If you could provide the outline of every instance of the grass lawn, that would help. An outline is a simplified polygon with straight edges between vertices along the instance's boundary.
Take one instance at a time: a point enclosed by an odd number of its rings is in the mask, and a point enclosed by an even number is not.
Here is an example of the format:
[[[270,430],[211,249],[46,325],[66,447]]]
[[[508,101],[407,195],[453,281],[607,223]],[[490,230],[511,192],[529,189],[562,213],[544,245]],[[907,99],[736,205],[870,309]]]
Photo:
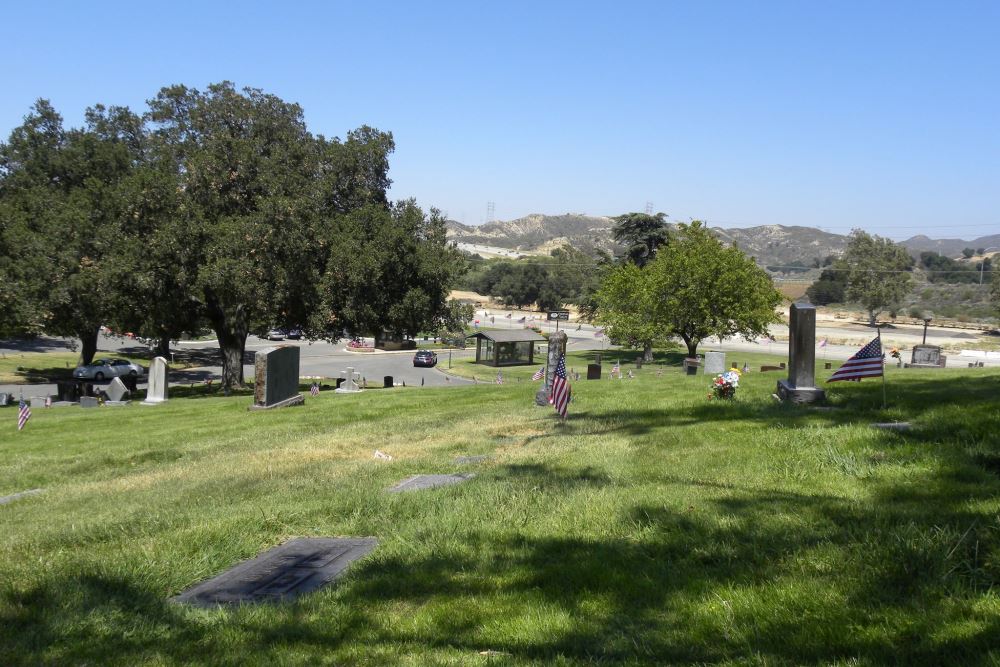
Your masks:
[[[0,411],[0,495],[41,487],[46,492],[0,506],[0,665],[263,664],[660,664],[669,663],[792,664],[979,664],[1000,662],[1000,373],[987,370],[889,370],[889,409],[881,412],[881,382],[829,384],[833,411],[778,405],[769,397],[780,374],[749,374],[732,403],[707,401],[708,379],[671,369],[660,376],[644,372],[634,381],[575,382],[569,421],[559,424],[550,409],[533,407],[534,383],[322,394],[295,408],[248,414],[249,397],[176,399],[157,407],[37,409],[23,433],[15,430],[15,409]],[[376,536],[381,544],[336,584],[287,605],[200,610],[167,603],[167,598],[293,536]],[[409,494],[386,494],[385,489],[408,475],[471,470],[478,476],[461,485]],[[909,419],[915,426],[909,433],[879,431],[870,422]],[[453,464],[454,456],[490,453],[492,461],[472,467]],[[373,460],[376,447],[396,459]]]

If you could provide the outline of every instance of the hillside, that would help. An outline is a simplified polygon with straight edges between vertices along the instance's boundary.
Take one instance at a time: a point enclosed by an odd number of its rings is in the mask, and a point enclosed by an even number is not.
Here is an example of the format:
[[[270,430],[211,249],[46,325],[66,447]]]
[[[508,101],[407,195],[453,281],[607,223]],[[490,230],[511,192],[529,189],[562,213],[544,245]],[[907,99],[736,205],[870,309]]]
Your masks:
[[[616,249],[611,237],[612,217],[568,213],[561,215],[534,214],[513,220],[492,222],[477,226],[469,226],[453,221],[448,222],[449,238],[457,242],[478,244],[524,251],[546,250],[565,243],[581,249],[596,248],[612,252]],[[848,236],[803,226],[763,225],[744,228],[713,228],[720,238],[737,245],[763,265],[786,265],[797,262],[808,265],[831,254],[840,255],[847,246]],[[915,236],[900,243],[916,255],[925,250],[933,250],[949,256],[959,256],[964,247],[985,248],[1000,245],[1000,233],[967,241],[960,239],[932,239],[926,236]]]

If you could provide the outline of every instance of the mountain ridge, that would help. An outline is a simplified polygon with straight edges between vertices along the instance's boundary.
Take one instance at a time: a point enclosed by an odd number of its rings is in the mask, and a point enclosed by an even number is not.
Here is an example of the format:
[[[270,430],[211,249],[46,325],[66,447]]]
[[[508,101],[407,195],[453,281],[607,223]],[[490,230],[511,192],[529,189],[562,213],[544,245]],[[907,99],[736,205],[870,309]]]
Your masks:
[[[457,242],[499,247],[511,250],[534,251],[548,247],[558,238],[581,250],[595,249],[614,253],[621,250],[614,243],[610,233],[615,220],[608,216],[594,216],[572,213],[557,215],[534,214],[507,221],[492,221],[475,227],[449,220],[447,224],[449,239]],[[849,236],[805,226],[760,225],[746,228],[710,227],[723,240],[737,245],[763,265],[785,266],[796,263],[811,265],[831,255],[840,255],[846,248]],[[928,249],[949,256],[960,256],[964,248],[985,248],[996,246],[1000,249],[1000,233],[967,241],[962,239],[932,239],[924,235],[916,235],[899,243],[915,256]]]

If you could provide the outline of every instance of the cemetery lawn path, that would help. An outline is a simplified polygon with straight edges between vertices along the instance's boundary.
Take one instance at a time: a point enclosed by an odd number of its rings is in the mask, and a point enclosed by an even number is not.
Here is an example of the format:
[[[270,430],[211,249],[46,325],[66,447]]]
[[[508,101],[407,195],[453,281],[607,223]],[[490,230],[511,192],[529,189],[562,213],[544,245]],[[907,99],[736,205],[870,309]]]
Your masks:
[[[644,368],[636,380],[574,382],[568,422],[559,423],[551,409],[532,406],[536,384],[525,380],[458,388],[371,390],[358,395],[320,394],[299,407],[250,414],[248,396],[177,399],[156,407],[36,409],[23,432],[15,431],[16,409],[0,410],[0,496],[40,487],[45,492],[0,505],[0,665],[204,665],[757,664],[998,664],[1000,652],[1000,372],[983,370],[888,371],[889,409],[882,412],[879,380],[828,385],[833,411],[778,405],[769,397],[780,374],[749,374],[731,403],[709,401],[707,377]],[[336,583],[291,604],[195,609],[167,601],[190,586],[296,536],[377,536],[380,545]],[[389,495],[385,489],[416,473],[476,472],[475,478],[453,487]],[[876,430],[871,422],[911,421],[909,432]],[[453,461],[464,454],[493,457],[473,466]],[[395,458],[374,460],[375,448]]]

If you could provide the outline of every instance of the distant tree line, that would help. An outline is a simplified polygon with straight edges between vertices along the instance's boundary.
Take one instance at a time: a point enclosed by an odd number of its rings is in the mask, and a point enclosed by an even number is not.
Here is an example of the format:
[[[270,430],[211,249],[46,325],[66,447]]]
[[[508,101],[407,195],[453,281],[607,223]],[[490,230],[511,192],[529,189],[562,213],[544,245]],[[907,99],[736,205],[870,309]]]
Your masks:
[[[300,107],[257,89],[238,89],[226,81],[201,91],[183,86],[163,87],[141,115],[123,107],[95,106],[87,110],[83,128],[68,128],[49,102],[40,99],[0,148],[0,336],[47,334],[79,337],[84,364],[93,358],[101,324],[160,340],[165,351],[170,340],[208,324],[216,333],[223,353],[224,384],[241,383],[246,337],[277,325],[300,325],[308,337],[336,339],[346,332],[369,333],[381,330],[406,335],[438,328],[450,313],[446,298],[455,278],[466,269],[460,253],[446,241],[444,218],[433,208],[428,215],[413,201],[387,201],[389,157],[394,149],[392,134],[365,126],[349,132],[344,140],[309,133]]]

